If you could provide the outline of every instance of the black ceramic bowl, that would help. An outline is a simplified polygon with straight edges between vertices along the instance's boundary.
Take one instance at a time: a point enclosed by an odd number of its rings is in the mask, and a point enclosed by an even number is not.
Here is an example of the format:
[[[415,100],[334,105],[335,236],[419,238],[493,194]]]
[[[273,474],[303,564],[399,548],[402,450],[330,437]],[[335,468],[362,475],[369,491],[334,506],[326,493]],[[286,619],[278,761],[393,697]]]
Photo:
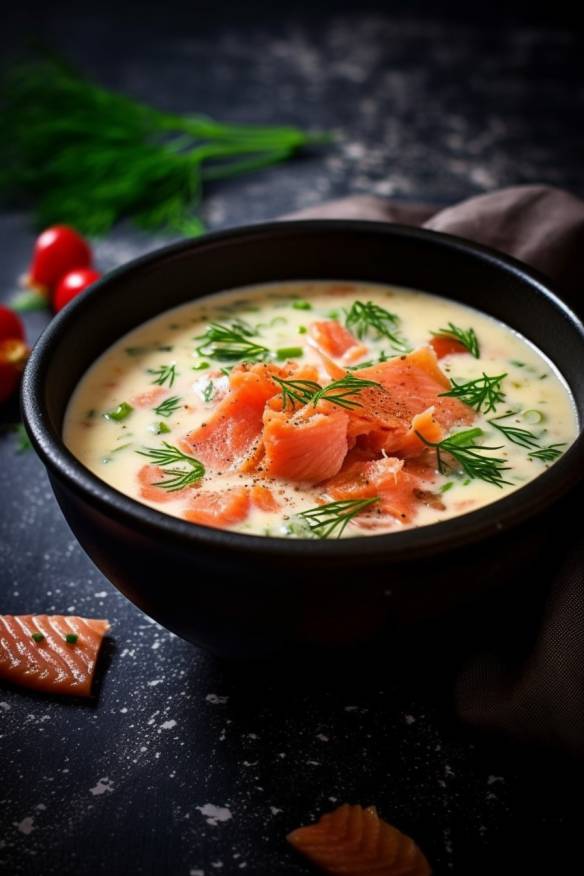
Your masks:
[[[111,273],[54,319],[36,346],[25,373],[23,389],[25,423],[35,447],[46,466],[58,502],[76,537],[98,567],[124,594],[148,614],[183,637],[222,655],[250,655],[266,652],[287,643],[343,641],[371,635],[392,620],[400,623],[441,612],[493,585],[508,586],[548,537],[551,521],[584,469],[584,440],[582,436],[547,472],[500,502],[435,525],[382,536],[326,541],[258,537],[197,526],[153,510],[114,490],[82,466],[63,445],[61,434],[64,412],[76,384],[93,361],[121,335],[164,310],[215,291],[272,280],[326,279],[379,281],[432,292],[469,304],[515,327],[553,360],[567,378],[578,405],[580,421],[584,419],[584,328],[566,306],[550,291],[544,280],[516,261],[456,238],[410,228],[367,222],[326,220],[267,224],[214,234],[160,250]]]

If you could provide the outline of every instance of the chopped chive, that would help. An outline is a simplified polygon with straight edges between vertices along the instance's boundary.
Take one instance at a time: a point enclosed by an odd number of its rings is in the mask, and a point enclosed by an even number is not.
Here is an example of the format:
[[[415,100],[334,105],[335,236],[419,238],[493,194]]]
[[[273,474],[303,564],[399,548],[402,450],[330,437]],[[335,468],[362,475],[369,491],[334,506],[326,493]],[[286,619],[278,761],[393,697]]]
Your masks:
[[[109,452],[113,453],[118,452],[130,446],[131,446],[131,442],[129,442],[115,448],[111,451]]]
[[[206,361],[200,361],[193,366],[192,365],[192,370],[198,371],[199,370],[204,370],[210,367],[210,363]]]
[[[518,360],[512,360],[514,359],[510,360],[510,364],[511,364],[517,367],[521,368],[525,367],[525,363]]]
[[[147,347],[136,346],[134,347],[129,347],[125,348],[125,353],[130,356],[134,357],[135,356],[141,355],[147,352]]]
[[[440,488],[440,492],[444,493],[451,489],[454,485],[454,482],[450,481],[441,486]]]
[[[304,352],[303,347],[284,347],[276,350],[276,355],[279,360],[285,360],[291,358],[299,358],[303,356]]]
[[[327,312],[326,316],[330,319],[335,320],[339,319],[340,315],[341,315],[339,310],[337,309],[333,309]]]
[[[534,409],[526,410],[522,415],[523,419],[530,424],[538,424],[544,421],[545,417],[541,411]]]
[[[300,310],[312,310],[312,304],[308,301],[304,299],[297,299],[292,302],[292,308]]]
[[[160,422],[152,424],[148,429],[155,434],[160,434],[169,433],[171,430],[169,426],[164,422],[160,421]]]
[[[45,637],[44,633],[40,632],[36,632],[32,634],[31,633],[31,637],[35,642],[39,643],[45,639]]]
[[[77,643],[79,638],[77,634],[70,633],[65,636],[65,643],[73,645]]]
[[[307,327],[303,325],[302,325],[298,327],[298,333],[301,334],[306,334],[307,332]]]
[[[205,387],[202,393],[204,401],[208,403],[212,400],[215,394],[215,387],[212,381],[210,380]]]
[[[132,411],[134,410],[132,406],[126,402],[122,402],[115,408],[103,414],[103,416],[106,420],[119,422],[127,418]]]

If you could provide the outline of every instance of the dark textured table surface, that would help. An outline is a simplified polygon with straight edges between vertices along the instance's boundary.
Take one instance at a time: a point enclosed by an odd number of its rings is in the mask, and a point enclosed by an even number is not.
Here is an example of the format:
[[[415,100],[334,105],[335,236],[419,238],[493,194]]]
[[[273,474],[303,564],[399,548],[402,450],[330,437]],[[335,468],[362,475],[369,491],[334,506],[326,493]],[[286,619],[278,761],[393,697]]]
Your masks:
[[[569,773],[550,758],[479,736],[455,722],[445,690],[412,680],[378,654],[323,662],[318,669],[299,654],[284,662],[227,666],[172,636],[131,606],[93,567],[62,520],[41,465],[32,453],[17,454],[14,435],[0,436],[0,612],[49,612],[108,617],[113,625],[98,700],[88,705],[51,700],[5,687],[0,690],[0,870],[8,874],[185,874],[309,874],[310,868],[285,845],[286,832],[344,801],[376,804],[384,816],[417,838],[439,873],[528,872],[508,863],[510,845],[516,858],[537,844],[544,859],[554,845],[564,849],[572,818],[565,796]],[[13,13],[4,30],[5,44],[15,48],[23,36],[35,31],[105,83],[172,110],[199,110],[231,120],[292,123],[339,132],[339,143],[323,153],[210,189],[204,215],[211,228],[265,219],[333,197],[358,192],[445,203],[495,187],[522,182],[550,182],[583,194],[581,40],[562,23],[454,17],[438,21],[419,4],[340,4],[333,10],[267,9],[261,4],[192,4],[187,11],[146,3],[116,12],[112,3],[82,13],[53,4],[49,11]],[[34,234],[27,212],[0,214],[0,291],[8,299],[27,263]],[[167,241],[121,227],[95,246],[98,265],[107,270]],[[26,318],[31,338],[41,331],[45,317],[34,313]],[[5,422],[19,418],[14,407],[1,413]]]

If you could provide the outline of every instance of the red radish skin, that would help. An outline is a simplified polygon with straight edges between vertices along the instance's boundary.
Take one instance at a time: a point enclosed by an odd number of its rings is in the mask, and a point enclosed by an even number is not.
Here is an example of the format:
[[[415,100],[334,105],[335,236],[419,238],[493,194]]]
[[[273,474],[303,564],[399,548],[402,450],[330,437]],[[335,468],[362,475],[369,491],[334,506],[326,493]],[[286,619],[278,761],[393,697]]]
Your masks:
[[[91,268],[84,268],[71,271],[63,276],[59,282],[54,296],[53,305],[55,311],[58,312],[72,300],[94,283],[102,277],[101,273]]]
[[[9,399],[18,387],[30,350],[24,341],[18,338],[8,338],[0,341],[0,404]]]
[[[8,339],[12,339],[25,340],[24,326],[19,316],[13,311],[1,305],[0,306],[0,341]]]
[[[65,226],[53,226],[42,232],[35,244],[32,260],[27,278],[27,285],[38,289],[46,294],[53,290],[63,276],[73,269],[92,267],[92,255],[89,245],[82,236],[72,228]]]

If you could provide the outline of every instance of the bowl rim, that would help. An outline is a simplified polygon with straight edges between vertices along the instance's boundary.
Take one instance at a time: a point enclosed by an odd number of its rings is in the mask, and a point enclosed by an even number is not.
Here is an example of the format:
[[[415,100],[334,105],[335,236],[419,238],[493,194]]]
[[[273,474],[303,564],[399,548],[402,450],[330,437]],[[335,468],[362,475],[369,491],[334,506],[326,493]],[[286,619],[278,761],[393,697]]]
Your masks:
[[[212,528],[181,520],[133,499],[100,479],[75,458],[51,425],[43,398],[44,384],[43,375],[55,346],[68,330],[69,324],[106,285],[159,261],[188,251],[217,246],[251,237],[343,231],[375,233],[437,243],[454,253],[462,252],[517,276],[554,306],[581,336],[584,353],[584,325],[568,305],[553,292],[546,277],[514,258],[484,246],[453,235],[394,223],[347,219],[314,219],[265,222],[211,232],[199,238],[175,242],[132,260],[108,273],[51,320],[34,347],[24,373],[21,398],[24,423],[34,448],[47,468],[74,492],[102,512],[122,522],[194,548],[224,549],[266,558],[284,556],[306,560],[308,551],[311,560],[327,562],[357,557],[364,562],[377,560],[398,561],[440,554],[494,536],[534,517],[571,491],[584,476],[584,432],[580,431],[578,438],[550,468],[514,492],[478,509],[429,525],[373,536],[359,536],[330,540],[262,536]]]

